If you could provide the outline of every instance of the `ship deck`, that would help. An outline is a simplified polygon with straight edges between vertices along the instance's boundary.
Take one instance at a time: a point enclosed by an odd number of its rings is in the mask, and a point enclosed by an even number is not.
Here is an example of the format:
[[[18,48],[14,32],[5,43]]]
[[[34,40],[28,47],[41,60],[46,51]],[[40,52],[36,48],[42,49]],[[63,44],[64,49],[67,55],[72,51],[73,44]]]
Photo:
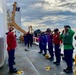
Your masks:
[[[43,55],[38,53],[39,51],[39,47],[35,45],[32,46],[32,48],[28,48],[23,44],[25,43],[18,43],[18,45],[16,49],[15,55],[16,59],[15,58],[16,63],[15,67],[19,70],[21,70],[25,73],[23,74],[19,74],[22,75],[68,75],[62,71],[64,70],[62,69],[66,68],[66,64],[65,61],[61,60],[60,66],[57,66],[53,64],[53,61],[50,61],[46,59],[45,58]],[[4,65],[4,67],[0,69],[0,75],[20,75],[18,74],[11,74],[7,71],[9,71],[8,66],[9,65]],[[48,72],[45,68],[47,67],[45,66],[50,66],[51,67],[49,71]],[[70,73],[72,74],[68,74],[70,75],[74,75],[74,73]],[[28,50],[25,50],[26,49]]]

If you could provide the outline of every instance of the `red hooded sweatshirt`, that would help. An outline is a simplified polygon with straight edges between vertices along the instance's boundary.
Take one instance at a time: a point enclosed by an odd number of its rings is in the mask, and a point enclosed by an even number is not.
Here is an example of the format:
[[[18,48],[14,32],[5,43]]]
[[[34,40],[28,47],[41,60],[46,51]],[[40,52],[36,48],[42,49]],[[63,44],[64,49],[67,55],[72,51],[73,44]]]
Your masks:
[[[10,51],[11,49],[15,49],[17,45],[16,42],[16,38],[14,34],[14,32],[8,32],[7,37],[7,46],[8,44],[7,50]]]

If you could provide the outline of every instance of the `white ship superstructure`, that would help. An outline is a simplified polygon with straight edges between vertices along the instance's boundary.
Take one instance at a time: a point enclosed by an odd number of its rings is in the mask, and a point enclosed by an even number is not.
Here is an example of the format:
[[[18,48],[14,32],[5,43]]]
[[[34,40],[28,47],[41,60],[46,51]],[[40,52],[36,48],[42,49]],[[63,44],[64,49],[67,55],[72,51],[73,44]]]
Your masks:
[[[6,34],[5,34],[7,31],[7,19],[6,21],[7,17],[7,11],[6,4],[6,0],[0,0],[0,10],[1,8],[0,13],[0,67],[3,66],[3,65],[5,61],[7,56],[6,45]]]

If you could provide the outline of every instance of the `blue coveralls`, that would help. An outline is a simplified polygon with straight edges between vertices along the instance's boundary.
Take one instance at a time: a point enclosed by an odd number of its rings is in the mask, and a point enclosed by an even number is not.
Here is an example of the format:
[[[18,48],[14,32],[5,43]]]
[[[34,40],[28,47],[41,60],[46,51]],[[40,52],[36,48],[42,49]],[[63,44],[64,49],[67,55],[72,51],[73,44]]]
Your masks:
[[[47,35],[48,45],[48,50],[50,54],[51,58],[54,58],[53,47],[53,43],[52,42],[53,36],[49,34]]]
[[[46,46],[47,44],[47,36],[44,34],[40,36],[40,40],[39,45],[41,51],[44,51],[44,54],[47,54]]]

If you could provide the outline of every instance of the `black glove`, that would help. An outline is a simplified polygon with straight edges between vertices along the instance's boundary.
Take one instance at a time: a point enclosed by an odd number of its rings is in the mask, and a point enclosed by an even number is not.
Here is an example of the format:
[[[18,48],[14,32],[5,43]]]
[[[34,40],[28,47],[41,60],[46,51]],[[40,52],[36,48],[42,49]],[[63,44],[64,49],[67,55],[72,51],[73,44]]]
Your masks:
[[[74,38],[76,41],[76,34]]]

